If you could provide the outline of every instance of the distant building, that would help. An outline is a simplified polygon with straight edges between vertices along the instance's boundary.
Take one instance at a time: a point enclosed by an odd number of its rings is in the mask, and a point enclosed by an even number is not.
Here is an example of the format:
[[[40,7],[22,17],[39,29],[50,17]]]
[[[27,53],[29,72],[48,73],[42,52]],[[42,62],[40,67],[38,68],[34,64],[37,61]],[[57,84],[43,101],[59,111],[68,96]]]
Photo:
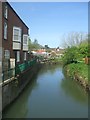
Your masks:
[[[0,39],[2,46],[1,45],[2,49],[2,62],[3,60],[2,65],[2,69],[4,70],[15,67],[18,64],[20,64],[27,60],[28,60],[28,32],[29,28],[26,25],[17,14],[8,2],[0,2],[0,25],[2,25],[0,29]]]
[[[61,48],[57,47],[59,48],[51,48],[51,54],[50,52],[51,56],[53,56],[62,57],[64,53],[65,50]]]
[[[33,54],[34,55],[46,55],[47,53],[45,49],[44,48],[40,48],[42,49],[39,49],[31,51]]]

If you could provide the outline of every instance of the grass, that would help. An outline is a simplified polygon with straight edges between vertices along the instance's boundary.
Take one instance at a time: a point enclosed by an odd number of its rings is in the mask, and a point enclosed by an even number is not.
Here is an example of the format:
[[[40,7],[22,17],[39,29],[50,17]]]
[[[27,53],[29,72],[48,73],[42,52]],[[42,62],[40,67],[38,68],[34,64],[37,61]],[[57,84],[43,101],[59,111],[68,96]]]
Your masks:
[[[77,74],[78,72],[78,76],[79,75],[83,78],[85,79],[83,80],[88,80],[86,81],[90,80],[90,79],[87,78],[89,78],[88,74],[89,68],[90,66],[84,63],[75,63],[77,64],[73,63],[71,64],[67,64],[69,65],[65,66],[67,70],[68,70],[70,75],[68,76],[72,76],[70,77],[74,76],[75,71]]]

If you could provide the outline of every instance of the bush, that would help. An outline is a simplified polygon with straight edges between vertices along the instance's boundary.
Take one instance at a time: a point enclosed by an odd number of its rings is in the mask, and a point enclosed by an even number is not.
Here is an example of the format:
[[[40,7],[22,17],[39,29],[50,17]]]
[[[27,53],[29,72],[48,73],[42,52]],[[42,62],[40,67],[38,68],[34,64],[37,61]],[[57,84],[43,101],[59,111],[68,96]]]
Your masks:
[[[81,60],[87,56],[90,56],[89,48],[88,45],[87,41],[84,41],[84,42],[79,45],[80,46],[75,46],[69,47],[67,48],[64,54],[63,61],[64,65],[66,65],[72,63],[78,63],[78,61],[83,61]]]
[[[78,61],[79,54],[78,53],[78,48],[74,46],[70,48],[67,48],[65,52],[63,57],[63,61],[64,65],[72,63],[77,63]]]

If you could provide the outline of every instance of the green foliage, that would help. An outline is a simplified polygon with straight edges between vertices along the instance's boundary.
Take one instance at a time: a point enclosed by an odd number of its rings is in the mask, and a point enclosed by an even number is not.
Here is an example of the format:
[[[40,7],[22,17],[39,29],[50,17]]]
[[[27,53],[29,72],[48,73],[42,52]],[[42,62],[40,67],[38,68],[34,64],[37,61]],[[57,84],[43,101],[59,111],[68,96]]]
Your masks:
[[[76,63],[78,58],[80,55],[78,53],[78,48],[74,46],[70,48],[68,47],[65,52],[63,58],[64,65],[69,64],[75,62]]]
[[[33,40],[35,41],[33,43],[29,37],[28,46],[28,47],[30,51],[35,49],[39,49],[43,47],[43,46],[39,44],[37,39]]]
[[[88,49],[89,51],[88,41],[85,41],[79,45],[79,53],[83,55],[81,56],[84,58],[87,56],[89,56],[89,52]]]
[[[31,39],[29,37],[28,44],[28,49],[31,51],[33,49],[33,45]]]
[[[89,42],[85,41],[83,42],[78,46],[76,46],[68,47],[65,52],[63,57],[63,61],[64,65],[66,65],[72,63],[76,63],[80,61],[83,61],[81,60],[87,56],[89,56],[89,48],[88,50],[89,46],[88,48],[88,43]]]
[[[45,48],[48,49],[49,48],[48,45],[45,45]]]
[[[88,69],[89,66],[83,63],[76,63],[78,64],[73,63],[72,64],[68,64],[66,67],[69,72],[71,77],[73,77],[75,72],[79,74],[81,76],[86,80],[88,81],[88,71],[89,67]]]

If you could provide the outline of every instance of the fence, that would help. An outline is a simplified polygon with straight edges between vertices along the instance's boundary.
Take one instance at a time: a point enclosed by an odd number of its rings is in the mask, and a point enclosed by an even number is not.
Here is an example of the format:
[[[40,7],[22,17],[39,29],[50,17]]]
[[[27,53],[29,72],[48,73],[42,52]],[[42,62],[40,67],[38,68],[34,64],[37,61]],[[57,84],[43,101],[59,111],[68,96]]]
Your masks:
[[[9,69],[5,71],[2,72],[2,78],[3,82],[8,79],[13,78],[11,77],[15,77],[15,68],[11,69]]]
[[[2,72],[2,78],[3,82],[6,80],[16,76],[16,75],[21,73],[29,68],[31,67],[29,66],[33,66],[36,62],[36,59],[35,59],[31,61],[27,61],[22,64],[18,65],[14,68],[10,69],[7,70]]]
[[[28,69],[28,68],[36,63],[36,58],[35,60],[29,61],[26,62],[17,66],[16,65],[15,73],[18,74],[19,74],[24,71]]]

